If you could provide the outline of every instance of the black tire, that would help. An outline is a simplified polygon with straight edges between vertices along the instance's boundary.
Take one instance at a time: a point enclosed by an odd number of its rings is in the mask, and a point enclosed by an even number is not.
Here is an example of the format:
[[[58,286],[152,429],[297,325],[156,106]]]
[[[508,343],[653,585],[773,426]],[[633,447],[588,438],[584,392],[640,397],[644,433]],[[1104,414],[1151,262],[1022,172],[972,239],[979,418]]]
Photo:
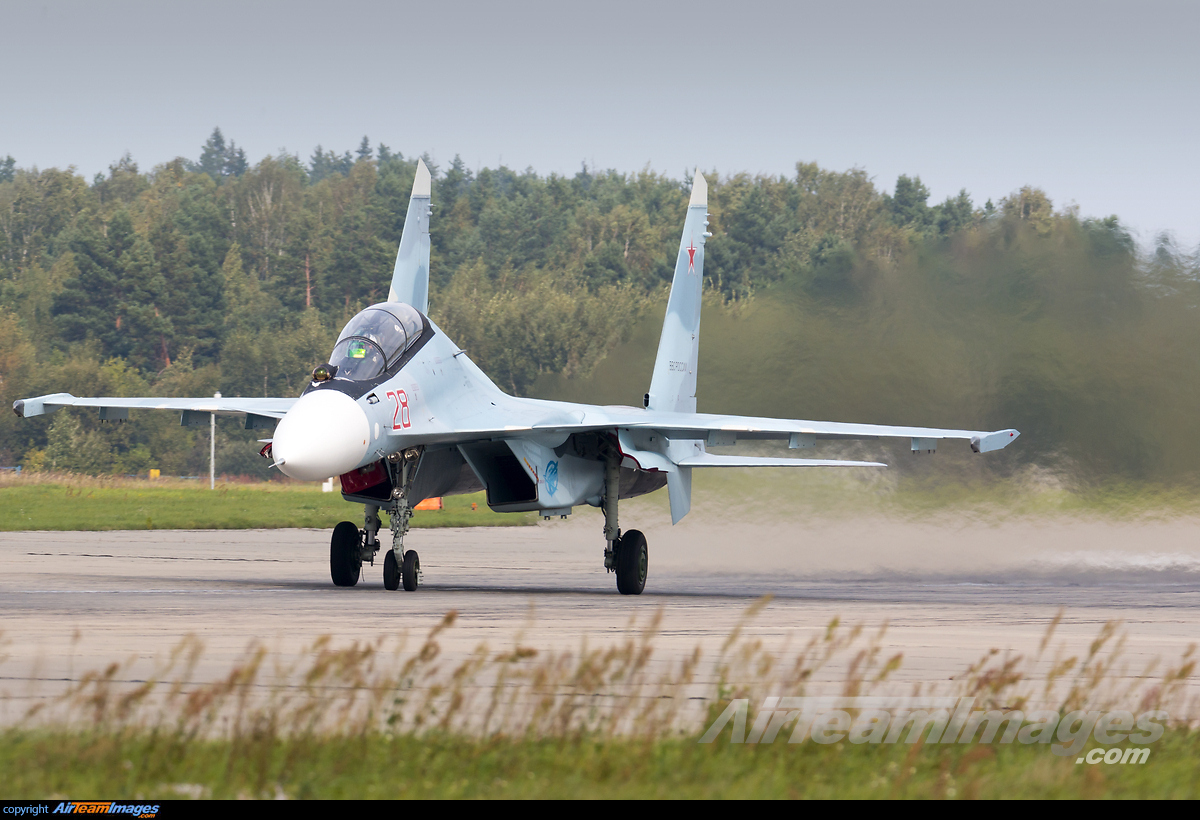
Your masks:
[[[617,549],[616,562],[617,585],[619,593],[627,595],[640,595],[644,589],[648,571],[648,547],[646,537],[639,530],[630,530],[622,535]]]
[[[360,548],[360,533],[358,528],[353,522],[343,521],[336,525],[331,538],[330,559],[330,568],[332,581],[336,586],[349,587],[356,585],[359,579],[361,567]]]
[[[402,575],[403,587],[405,591],[414,591],[418,588],[419,580],[420,565],[418,554],[414,550],[409,550],[404,555],[402,570],[401,575]]]
[[[383,571],[384,585],[387,590],[396,590],[400,587],[401,573],[396,559],[394,550],[388,549],[384,561]]]
[[[614,556],[613,563],[617,589],[620,594],[626,594],[623,577],[620,570],[621,564],[620,555],[621,539],[619,538],[613,545]]]

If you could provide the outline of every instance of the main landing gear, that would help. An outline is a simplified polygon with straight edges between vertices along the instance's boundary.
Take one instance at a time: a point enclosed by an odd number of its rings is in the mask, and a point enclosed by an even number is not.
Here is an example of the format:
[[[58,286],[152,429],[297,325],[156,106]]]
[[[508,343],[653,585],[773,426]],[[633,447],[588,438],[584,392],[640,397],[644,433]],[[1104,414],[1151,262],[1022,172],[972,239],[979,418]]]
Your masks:
[[[412,515],[411,490],[421,452],[415,448],[388,456],[389,468],[396,480],[388,510],[393,543],[384,556],[383,575],[385,589],[415,591],[421,582],[420,560],[415,550],[403,551],[403,539],[407,533]],[[378,506],[365,505],[364,527],[360,529],[351,521],[340,522],[334,529],[331,540],[330,567],[332,580],[336,586],[355,586],[360,578],[362,561],[374,562],[374,557],[381,547],[377,535],[382,526]]]
[[[636,529],[622,534],[618,526],[617,513],[619,490],[619,474],[620,456],[612,453],[606,460],[605,479],[605,493],[603,507],[605,515],[604,537],[607,543],[604,553],[604,567],[610,571],[615,571],[618,592],[625,595],[639,595],[644,591],[648,570],[648,545],[644,534]]]
[[[356,585],[359,579],[362,562],[361,549],[361,537],[359,529],[353,522],[344,521],[336,525],[331,538],[330,565],[331,577],[334,584],[343,587],[350,587]]]

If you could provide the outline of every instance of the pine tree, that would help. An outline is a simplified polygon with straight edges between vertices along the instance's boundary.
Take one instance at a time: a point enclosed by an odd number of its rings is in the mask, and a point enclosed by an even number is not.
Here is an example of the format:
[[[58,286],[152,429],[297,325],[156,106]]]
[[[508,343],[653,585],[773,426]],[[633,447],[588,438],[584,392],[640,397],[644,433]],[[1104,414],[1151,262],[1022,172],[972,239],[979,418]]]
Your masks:
[[[149,242],[135,232],[129,212],[120,209],[102,231],[91,225],[80,230],[70,243],[79,274],[65,283],[63,291],[55,297],[52,310],[64,338],[70,341],[93,339],[100,344],[103,355],[127,358],[138,367],[151,368],[158,364],[169,365],[173,341],[172,323],[159,306],[166,288],[165,282]]]
[[[930,191],[921,181],[919,176],[912,178],[902,174],[897,180],[894,196],[884,199],[898,224],[920,229],[930,224],[932,215],[927,203]]]
[[[216,181],[220,182],[223,177],[227,159],[227,150],[225,140],[219,127],[215,127],[209,138],[205,143],[201,153],[199,163],[195,166],[195,170],[206,173]]]
[[[226,309],[225,316],[225,334],[237,331],[252,331],[265,328],[277,318],[277,306],[269,295],[265,294],[257,277],[246,272],[242,263],[241,246],[235,241],[226,255],[222,268]]]
[[[249,166],[244,149],[237,147],[235,142],[231,140],[225,154],[222,169],[223,176],[236,178],[241,176],[248,170]]]
[[[315,184],[329,176],[336,174],[347,176],[354,165],[354,159],[350,152],[346,151],[340,158],[332,151],[323,151],[322,146],[318,144],[310,161],[309,178],[310,184]]]

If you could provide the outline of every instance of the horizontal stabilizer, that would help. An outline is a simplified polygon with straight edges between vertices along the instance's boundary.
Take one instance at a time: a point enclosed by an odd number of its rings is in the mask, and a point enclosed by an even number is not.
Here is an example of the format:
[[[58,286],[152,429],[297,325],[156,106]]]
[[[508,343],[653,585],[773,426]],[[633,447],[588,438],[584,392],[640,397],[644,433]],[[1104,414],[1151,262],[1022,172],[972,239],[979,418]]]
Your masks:
[[[680,467],[816,467],[829,466],[852,467],[886,467],[887,464],[876,462],[816,459],[802,459],[721,455],[706,453],[701,455],[689,457],[678,462]]]

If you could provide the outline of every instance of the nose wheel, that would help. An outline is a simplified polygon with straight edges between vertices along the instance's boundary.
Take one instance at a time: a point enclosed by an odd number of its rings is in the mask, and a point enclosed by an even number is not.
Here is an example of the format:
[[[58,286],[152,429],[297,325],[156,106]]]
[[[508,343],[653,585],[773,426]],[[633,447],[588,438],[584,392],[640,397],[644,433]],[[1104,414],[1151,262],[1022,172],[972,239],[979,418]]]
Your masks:
[[[420,583],[421,575],[419,558],[417,552],[413,550],[409,550],[404,554],[404,558],[401,570],[401,574],[404,591],[415,591]]]
[[[405,553],[402,563],[397,561],[395,550],[388,550],[384,560],[383,574],[384,578],[384,585],[387,590],[398,590],[402,585],[405,591],[415,591],[420,584],[421,576],[419,557],[416,551],[410,550]]]
[[[384,560],[383,573],[384,583],[385,589],[394,591],[399,588],[401,581],[401,571],[395,556],[394,550],[388,550]]]

